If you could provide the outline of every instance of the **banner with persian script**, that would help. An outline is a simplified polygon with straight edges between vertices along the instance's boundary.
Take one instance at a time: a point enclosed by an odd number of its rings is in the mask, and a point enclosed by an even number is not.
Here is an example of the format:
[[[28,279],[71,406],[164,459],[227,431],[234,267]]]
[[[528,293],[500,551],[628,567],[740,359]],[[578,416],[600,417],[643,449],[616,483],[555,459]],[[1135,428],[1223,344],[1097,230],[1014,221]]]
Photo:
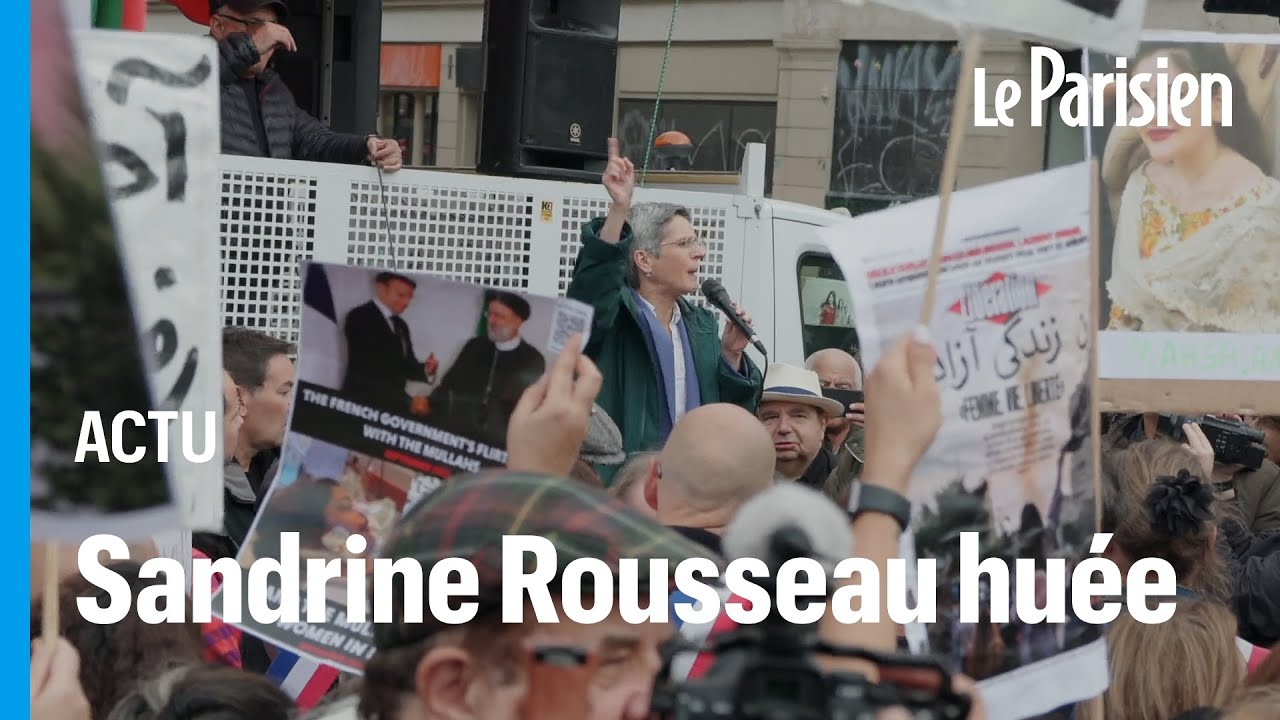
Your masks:
[[[110,198],[149,364],[154,409],[174,419],[167,427],[168,465],[187,530],[221,532],[223,511],[221,418],[223,405],[218,269],[220,265],[219,212],[220,109],[217,47],[209,37],[89,29],[75,34],[80,68],[94,129],[101,147]]]
[[[935,372],[942,394],[943,427],[913,474],[909,493],[914,507],[910,530],[917,556],[938,560],[937,622],[925,628],[928,652],[949,659],[954,669],[980,681],[993,718],[1033,716],[1098,693],[1107,686],[1106,657],[1095,626],[1080,622],[1029,625],[983,617],[973,624],[959,621],[959,534],[980,532],[982,557],[999,557],[1011,568],[1016,558],[1036,559],[1036,577],[1010,578],[1010,588],[1031,583],[1070,602],[1068,568],[1087,555],[1096,524],[1094,462],[1099,435],[1093,412],[1094,287],[1092,264],[1092,163],[1081,164],[955,193],[941,260],[931,329],[938,357]],[[938,202],[936,197],[869,214],[819,231],[849,283],[865,369],[870,374],[888,345],[911,332],[921,316]],[[1073,676],[1072,684],[1057,681],[1065,673]]]

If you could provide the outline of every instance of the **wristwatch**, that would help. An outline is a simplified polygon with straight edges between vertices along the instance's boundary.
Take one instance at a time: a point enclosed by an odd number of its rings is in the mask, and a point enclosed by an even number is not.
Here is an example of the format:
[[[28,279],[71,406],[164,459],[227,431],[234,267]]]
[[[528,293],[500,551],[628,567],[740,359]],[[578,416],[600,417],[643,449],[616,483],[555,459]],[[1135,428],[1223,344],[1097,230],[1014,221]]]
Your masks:
[[[856,482],[851,493],[847,510],[852,521],[859,515],[866,512],[878,512],[890,515],[897,523],[904,532],[910,523],[911,502],[899,493],[880,486]]]

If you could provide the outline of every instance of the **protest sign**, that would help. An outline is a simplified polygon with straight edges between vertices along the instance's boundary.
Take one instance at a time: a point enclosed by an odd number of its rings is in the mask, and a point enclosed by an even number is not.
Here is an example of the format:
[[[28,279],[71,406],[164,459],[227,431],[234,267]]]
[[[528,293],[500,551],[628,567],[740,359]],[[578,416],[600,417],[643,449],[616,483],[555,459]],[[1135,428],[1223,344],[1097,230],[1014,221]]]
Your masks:
[[[1089,48],[1118,53],[1132,52],[1136,47],[1145,17],[1147,0],[874,0],[878,3],[918,13],[952,25],[989,28],[1037,37],[1055,44]],[[848,3],[862,4],[866,0],[844,0]]]
[[[505,465],[507,420],[525,389],[538,380],[573,334],[589,334],[592,308],[579,302],[482,287],[430,275],[304,261],[298,384],[278,474],[237,560],[247,570],[256,559],[282,559],[281,533],[299,532],[298,565],[303,606],[309,588],[303,566],[308,559],[343,560],[377,556],[401,513],[454,476]],[[372,624],[348,620],[347,592],[365,593],[345,575],[325,583],[328,613],[325,622],[260,624],[245,614],[239,626],[271,642],[296,650],[299,655],[358,673],[372,652]],[[271,603],[279,603],[279,580],[273,579]],[[222,617],[221,593],[213,608]]]
[[[218,205],[219,199],[219,96],[217,48],[210,38],[90,29],[75,34],[88,107],[107,162],[109,193],[140,325],[145,331],[155,410],[176,412],[179,420],[168,424],[169,467],[187,530],[221,532],[223,511],[221,419],[223,403],[218,279],[214,269],[219,267]]]
[[[1177,116],[1142,124],[1117,118],[1116,102],[1106,102],[1105,124],[1088,131],[1088,145],[1101,170],[1100,309],[1099,365],[1104,407],[1124,410],[1280,413],[1280,286],[1270,279],[1280,273],[1280,82],[1280,35],[1218,35],[1207,33],[1150,32],[1143,35],[1142,47],[1122,59],[1131,73],[1156,72],[1162,59],[1168,62],[1166,75],[1220,73],[1228,82],[1214,88],[1207,103],[1203,93]],[[1115,56],[1092,52],[1084,57],[1086,73],[1111,72],[1119,65]],[[1158,75],[1148,84],[1168,93]]]
[[[957,192],[941,258],[931,328],[938,357],[935,374],[942,392],[942,430],[913,474],[909,495],[914,507],[910,531],[918,556],[938,559],[938,587],[917,589],[937,596],[938,622],[926,628],[929,651],[949,659],[954,669],[982,681],[989,708],[998,709],[1000,717],[1027,717],[1097,693],[1106,687],[1106,659],[1093,626],[1070,622],[1035,625],[1002,622],[983,616],[977,624],[959,621],[959,533],[981,531],[981,557],[1000,557],[1012,568],[1016,557],[1036,560],[1035,573],[1012,572],[1008,590],[1068,601],[1064,567],[1045,566],[1048,558],[1063,558],[1069,567],[1086,555],[1096,522],[1094,472],[1098,434],[1092,404],[1093,368],[1091,208],[1092,164],[1084,163],[1031,176]],[[930,255],[936,197],[869,214],[819,231],[850,286],[866,372],[871,373],[888,344],[911,332],[919,317]],[[1048,673],[1079,672],[1080,682],[1040,684]],[[1011,607],[1012,595],[992,600],[997,606]],[[1001,638],[1018,638],[1006,646]]]
[[[172,559],[182,564],[184,577],[188,592],[192,591],[191,577],[192,579],[193,559],[192,532],[184,530],[176,530],[174,531],[162,532],[152,536],[151,541],[155,547],[156,556],[159,557]]]
[[[824,278],[807,277],[802,279],[801,292],[801,313],[804,324],[826,327],[836,327],[851,328],[853,324],[847,284],[841,280]]]
[[[165,469],[156,460],[157,435],[149,424],[124,423],[112,432],[111,443],[130,452],[137,448],[149,449],[145,457],[129,464],[92,451],[77,459],[86,412],[98,412],[110,432],[113,419],[126,412],[147,412],[152,406],[137,314],[139,299],[130,293],[122,238],[118,238],[108,203],[108,193],[77,77],[72,48],[59,3],[34,3],[31,8],[32,56],[31,134],[31,538],[75,542],[99,532],[139,541],[155,531],[177,527],[179,516]]]

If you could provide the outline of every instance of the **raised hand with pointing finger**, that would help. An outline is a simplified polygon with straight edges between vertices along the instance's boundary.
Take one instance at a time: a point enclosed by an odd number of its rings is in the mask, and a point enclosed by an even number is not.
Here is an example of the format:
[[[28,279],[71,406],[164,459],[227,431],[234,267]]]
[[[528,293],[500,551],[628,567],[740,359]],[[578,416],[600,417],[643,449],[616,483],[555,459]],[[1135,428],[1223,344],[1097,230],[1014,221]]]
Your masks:
[[[635,181],[634,166],[631,160],[620,155],[620,144],[617,138],[609,138],[608,143],[608,162],[602,177],[602,181],[614,204],[628,209],[632,202]]]
[[[607,219],[600,232],[600,238],[610,243],[617,243],[620,239],[632,202],[635,181],[634,166],[630,159],[621,155],[619,140],[611,137],[608,141],[608,162],[602,174],[602,183],[612,201]]]

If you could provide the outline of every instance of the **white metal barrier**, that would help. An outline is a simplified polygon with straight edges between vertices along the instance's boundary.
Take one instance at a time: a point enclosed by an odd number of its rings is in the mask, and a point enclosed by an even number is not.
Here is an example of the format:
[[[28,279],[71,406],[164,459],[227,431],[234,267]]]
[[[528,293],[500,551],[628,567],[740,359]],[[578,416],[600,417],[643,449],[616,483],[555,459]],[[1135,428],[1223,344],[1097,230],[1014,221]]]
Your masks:
[[[368,266],[384,266],[547,295],[564,295],[571,277],[582,223],[607,211],[608,195],[600,185],[519,179],[408,169],[381,176],[371,167],[225,156],[221,157],[221,309],[225,324],[252,327],[294,343],[299,339],[300,287],[299,262],[304,259]],[[696,229],[708,246],[702,276],[719,278],[736,297],[742,275],[744,218],[737,195],[647,188],[636,190],[636,201],[675,201],[690,208]]]

